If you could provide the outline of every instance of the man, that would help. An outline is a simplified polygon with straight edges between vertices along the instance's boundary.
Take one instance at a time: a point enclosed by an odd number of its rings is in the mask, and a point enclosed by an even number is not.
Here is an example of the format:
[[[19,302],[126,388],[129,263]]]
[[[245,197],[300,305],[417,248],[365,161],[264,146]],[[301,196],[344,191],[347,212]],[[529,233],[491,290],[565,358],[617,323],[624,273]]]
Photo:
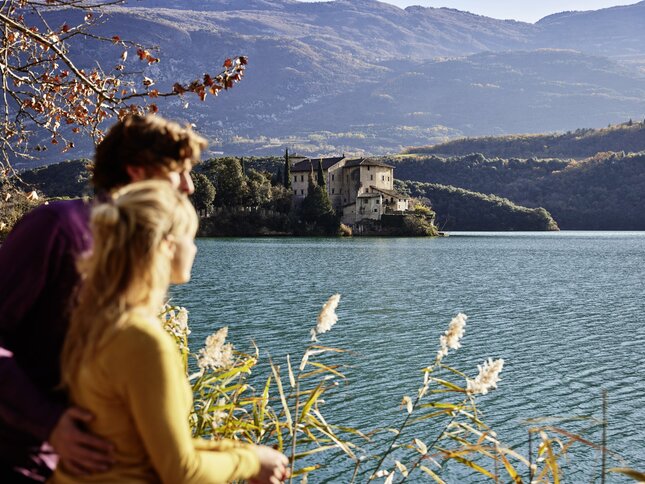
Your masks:
[[[82,409],[67,406],[65,397],[58,387],[60,354],[68,323],[69,313],[79,279],[75,266],[77,258],[91,248],[89,225],[90,204],[82,200],[72,200],[52,203],[38,207],[18,222],[0,249],[0,483],[29,483],[45,481],[55,466],[59,456],[70,470],[79,474],[99,472],[108,468],[112,461],[110,444],[84,431],[82,426],[93,418]],[[150,178],[166,179],[180,191],[190,194],[195,190],[189,173],[206,145],[205,140],[190,130],[156,116],[129,116],[115,125],[97,148],[92,181],[98,197],[107,196],[110,191],[132,182]]]

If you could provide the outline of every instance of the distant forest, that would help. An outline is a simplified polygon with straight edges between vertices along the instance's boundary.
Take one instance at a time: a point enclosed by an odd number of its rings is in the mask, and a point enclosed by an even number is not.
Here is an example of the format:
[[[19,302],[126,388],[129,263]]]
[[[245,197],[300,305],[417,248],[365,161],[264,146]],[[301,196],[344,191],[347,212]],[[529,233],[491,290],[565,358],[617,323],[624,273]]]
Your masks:
[[[645,230],[645,212],[643,208],[643,195],[645,191],[645,153],[632,154],[601,152],[591,158],[580,161],[550,160],[488,159],[480,154],[462,157],[440,158],[435,156],[392,159],[387,161],[396,162],[396,178],[459,187],[471,191],[500,196],[522,206],[535,208],[542,207],[549,211],[561,229],[576,230]],[[441,215],[441,210],[436,208],[437,213]]]
[[[578,159],[590,157],[604,151],[621,152],[636,152],[645,151],[645,122],[635,122],[631,120],[625,123],[601,129],[579,129],[561,134],[513,135],[492,137],[464,138],[449,142],[430,146],[407,148],[405,154],[431,154],[447,156],[462,156],[475,153],[479,153],[487,157],[514,158],[571,158]]]
[[[506,199],[493,195],[486,195],[455,187],[436,184],[405,181],[400,183],[398,188],[416,198],[427,199],[437,215],[435,222],[439,230],[452,231],[456,230],[467,231],[547,231],[558,230],[558,225],[548,212],[542,208],[536,208],[532,209],[519,206]]]

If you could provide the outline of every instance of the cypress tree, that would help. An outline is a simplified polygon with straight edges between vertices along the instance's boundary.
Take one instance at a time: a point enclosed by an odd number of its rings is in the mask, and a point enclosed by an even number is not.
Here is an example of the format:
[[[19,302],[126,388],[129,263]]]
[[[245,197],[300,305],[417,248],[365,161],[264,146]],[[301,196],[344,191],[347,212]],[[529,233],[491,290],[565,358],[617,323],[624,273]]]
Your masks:
[[[339,220],[334,211],[329,197],[325,188],[317,185],[314,179],[312,170],[309,179],[309,188],[308,193],[302,203],[301,210],[301,214],[304,221],[311,224],[315,224],[320,232],[328,234],[333,234],[337,233],[339,226]]]
[[[240,160],[241,168],[243,176],[246,177],[247,173],[246,170],[246,166],[245,162],[244,157],[241,157]]]
[[[285,188],[290,189],[291,189],[291,175],[289,157],[288,147],[285,151],[285,159],[284,180],[284,184]]]
[[[322,159],[320,159],[318,163],[317,182],[319,187],[325,188],[326,184],[326,183],[323,171],[322,163]]]

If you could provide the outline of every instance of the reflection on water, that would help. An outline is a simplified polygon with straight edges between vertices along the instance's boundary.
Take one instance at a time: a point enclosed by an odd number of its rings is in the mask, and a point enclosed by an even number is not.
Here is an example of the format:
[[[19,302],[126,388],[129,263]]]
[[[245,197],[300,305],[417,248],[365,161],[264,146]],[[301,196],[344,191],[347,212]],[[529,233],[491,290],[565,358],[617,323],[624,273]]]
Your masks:
[[[609,446],[626,457],[629,465],[645,470],[645,327],[642,320],[645,271],[645,233],[590,232],[518,233],[452,233],[450,237],[431,239],[375,238],[321,239],[199,239],[199,251],[191,283],[171,290],[174,302],[186,306],[190,311],[194,345],[217,327],[229,325],[229,338],[241,349],[250,349],[253,339],[264,352],[278,358],[288,352],[300,354],[308,342],[308,334],[323,303],[332,293],[342,293],[337,326],[322,338],[325,344],[353,350],[348,385],[341,387],[327,409],[336,419],[364,429],[386,426],[402,416],[398,408],[402,395],[413,393],[420,384],[420,370],[434,360],[439,336],[452,316],[461,310],[470,316],[462,348],[445,362],[476,373],[476,366],[489,356],[507,361],[498,390],[481,398],[481,407],[506,441],[522,446],[526,440],[525,418],[558,415],[600,415],[600,394],[602,388],[609,390]],[[568,482],[591,481],[599,466],[598,455],[588,452],[572,463]],[[343,469],[332,470],[328,482],[343,482]]]

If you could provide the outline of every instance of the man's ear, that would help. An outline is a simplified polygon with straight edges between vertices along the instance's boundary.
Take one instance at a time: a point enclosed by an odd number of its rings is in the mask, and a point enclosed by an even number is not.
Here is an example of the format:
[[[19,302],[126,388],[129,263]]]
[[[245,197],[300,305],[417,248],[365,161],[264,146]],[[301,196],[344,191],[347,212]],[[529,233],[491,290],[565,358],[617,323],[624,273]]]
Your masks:
[[[145,168],[140,166],[126,165],[125,169],[129,177],[131,182],[136,182],[146,180],[148,177]]]

